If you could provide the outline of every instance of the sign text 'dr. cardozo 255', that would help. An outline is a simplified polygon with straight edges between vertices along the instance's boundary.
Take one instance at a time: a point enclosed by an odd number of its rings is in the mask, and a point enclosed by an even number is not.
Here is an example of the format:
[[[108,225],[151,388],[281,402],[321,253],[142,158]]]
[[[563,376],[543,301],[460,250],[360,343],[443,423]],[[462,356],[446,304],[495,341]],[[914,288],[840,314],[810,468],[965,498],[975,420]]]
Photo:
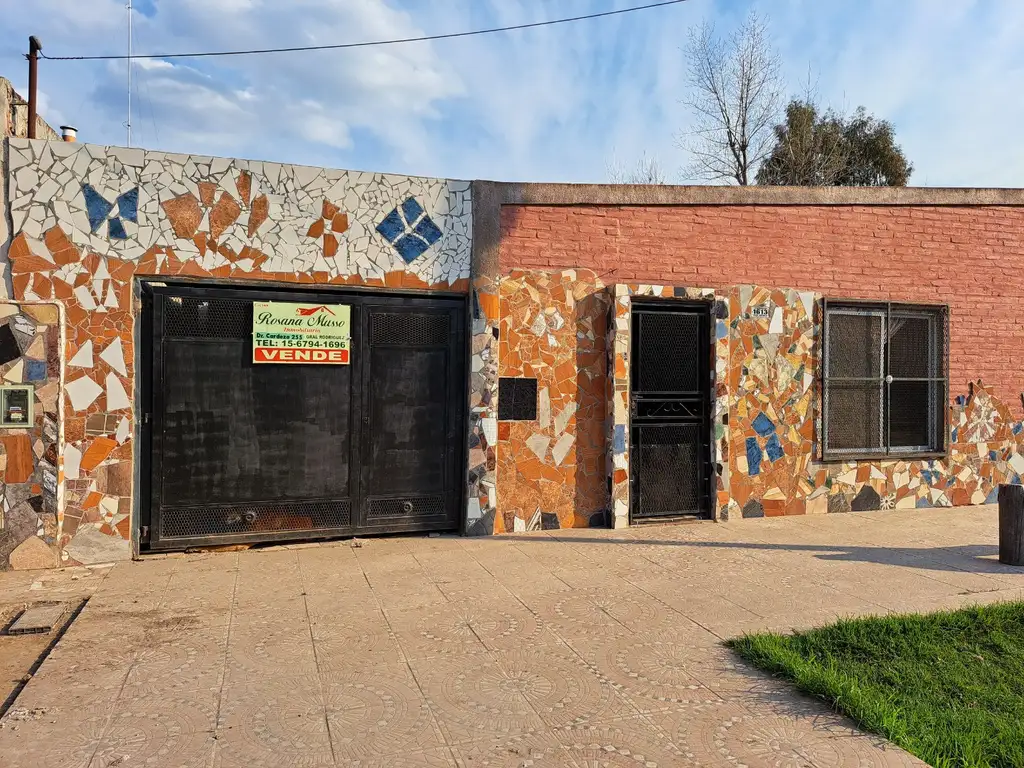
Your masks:
[[[349,364],[351,340],[350,306],[277,302],[253,302],[253,363],[318,364]]]

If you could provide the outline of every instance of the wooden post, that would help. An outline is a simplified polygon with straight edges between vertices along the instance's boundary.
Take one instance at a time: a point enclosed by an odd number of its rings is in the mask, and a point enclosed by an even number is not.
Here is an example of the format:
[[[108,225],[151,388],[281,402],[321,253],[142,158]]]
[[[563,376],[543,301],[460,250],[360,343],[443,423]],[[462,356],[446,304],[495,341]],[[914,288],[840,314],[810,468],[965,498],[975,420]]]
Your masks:
[[[38,55],[42,48],[41,44],[36,36],[29,36],[29,51],[27,58],[29,63],[28,84],[28,115],[27,138],[36,139],[36,132],[38,95],[37,80]]]
[[[1004,564],[1016,566],[1024,566],[1024,485],[1000,484],[998,494],[999,520],[999,561]]]

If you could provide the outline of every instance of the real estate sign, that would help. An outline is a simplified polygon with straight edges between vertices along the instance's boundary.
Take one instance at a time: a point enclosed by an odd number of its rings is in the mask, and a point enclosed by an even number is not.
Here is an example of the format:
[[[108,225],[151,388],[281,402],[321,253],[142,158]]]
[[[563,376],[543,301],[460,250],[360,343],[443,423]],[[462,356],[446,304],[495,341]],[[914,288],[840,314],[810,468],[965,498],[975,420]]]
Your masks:
[[[253,363],[320,364],[349,364],[351,331],[350,318],[350,306],[277,302],[253,302]]]

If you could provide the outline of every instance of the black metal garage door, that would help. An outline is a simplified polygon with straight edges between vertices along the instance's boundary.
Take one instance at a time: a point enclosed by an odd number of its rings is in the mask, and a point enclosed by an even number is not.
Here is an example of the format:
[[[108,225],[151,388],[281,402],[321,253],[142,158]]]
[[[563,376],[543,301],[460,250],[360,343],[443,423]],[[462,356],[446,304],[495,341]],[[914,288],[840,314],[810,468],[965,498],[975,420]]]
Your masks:
[[[363,533],[457,529],[460,521],[465,407],[465,302],[459,297],[426,297],[148,284],[143,299],[144,361],[142,400],[143,451],[150,461],[143,468],[142,545],[151,550],[169,550],[213,544],[318,538]],[[252,363],[252,314],[256,300],[351,306],[351,356],[349,365]]]

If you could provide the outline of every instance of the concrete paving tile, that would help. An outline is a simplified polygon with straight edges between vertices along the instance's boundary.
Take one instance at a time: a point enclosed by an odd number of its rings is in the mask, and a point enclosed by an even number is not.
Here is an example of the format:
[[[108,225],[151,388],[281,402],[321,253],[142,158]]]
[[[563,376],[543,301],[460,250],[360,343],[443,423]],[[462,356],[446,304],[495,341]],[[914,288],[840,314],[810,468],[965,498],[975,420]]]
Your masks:
[[[447,603],[436,606],[411,610],[386,610],[388,621],[407,659],[424,659],[439,656],[456,656],[486,652],[487,648],[476,629],[496,635],[503,631],[511,631],[514,625],[487,610],[468,606]]]
[[[723,702],[681,708],[655,713],[649,716],[688,759],[701,766],[731,766],[742,765],[757,768],[782,765],[815,768],[840,768],[846,765],[846,744],[829,733],[815,730],[813,725],[798,718],[787,717],[765,712],[754,713],[734,703]]]
[[[227,660],[228,635],[226,626],[212,631],[185,631],[173,634],[168,633],[152,639],[140,646],[126,681],[126,686],[148,689],[155,695],[159,692],[178,687],[200,688],[210,686],[218,686]]]
[[[548,647],[539,654],[527,649],[497,654],[497,663],[506,676],[502,684],[506,691],[517,691],[548,727],[560,727],[636,716],[639,712],[613,685],[596,672],[568,647]]]
[[[217,749],[214,764],[221,768],[250,766],[254,768],[301,767],[334,765],[327,720],[327,708],[319,676],[305,676],[257,677],[236,685],[226,686],[222,697],[217,728]]]
[[[280,674],[282,670],[291,675],[315,675],[317,671],[314,651],[309,625],[286,621],[255,623],[248,625],[232,626],[228,639],[227,664],[229,678],[233,680],[241,676],[256,674]]]
[[[551,732],[538,732],[538,733],[507,737],[497,737],[454,746],[452,752],[458,768],[523,768],[528,765],[532,768],[564,768],[575,764],[568,752]]]
[[[132,662],[128,660],[119,666],[101,670],[73,671],[60,666],[45,670],[46,664],[38,671],[23,689],[16,700],[16,706],[30,709],[54,709],[72,715],[85,711],[96,714],[113,712],[116,700],[122,690]]]
[[[354,670],[373,665],[402,663],[405,659],[397,639],[381,612],[343,617],[323,616],[315,617],[310,625],[317,667],[321,673]]]
[[[305,597],[301,596],[288,595],[287,597],[271,598],[270,602],[260,602],[254,598],[246,601],[235,601],[231,604],[230,611],[233,623],[261,623],[277,621],[289,621],[297,623],[307,622],[308,609]]]
[[[678,748],[668,740],[662,731],[645,718],[637,717],[600,724],[588,724],[557,729],[553,732],[555,737],[562,745],[573,764],[585,768],[592,766],[608,766],[612,768],[644,766],[651,768],[685,767],[692,765]]]
[[[185,768],[208,768],[212,760],[216,719],[216,697],[189,690],[177,695],[166,692],[158,698],[138,690],[139,696],[121,697],[97,747],[93,760],[95,765],[173,765]]]
[[[574,639],[569,643],[600,679],[615,687],[639,712],[651,712],[678,705],[718,700],[719,696],[700,681],[693,672],[698,661],[708,652],[706,647],[673,642],[667,637],[638,634],[596,635],[588,644]]]
[[[367,670],[324,674],[320,676],[328,726],[335,759],[344,760],[368,759],[443,747],[445,743],[427,701],[406,664],[376,666]]]
[[[109,719],[108,711],[92,712],[52,705],[48,707],[28,707],[20,706],[10,709],[0,723],[0,768],[23,768],[27,766],[39,766],[43,768],[98,768],[93,758],[102,741]]]
[[[341,758],[336,759],[336,765],[342,768],[456,768],[456,762],[450,750],[446,747],[378,757],[347,759]]]
[[[437,720],[446,741],[450,746],[495,737],[508,737],[538,732],[545,729],[545,725],[524,695],[523,688],[529,681],[511,678],[497,662],[497,654],[483,653],[451,658],[411,659],[409,663],[416,680]]]

